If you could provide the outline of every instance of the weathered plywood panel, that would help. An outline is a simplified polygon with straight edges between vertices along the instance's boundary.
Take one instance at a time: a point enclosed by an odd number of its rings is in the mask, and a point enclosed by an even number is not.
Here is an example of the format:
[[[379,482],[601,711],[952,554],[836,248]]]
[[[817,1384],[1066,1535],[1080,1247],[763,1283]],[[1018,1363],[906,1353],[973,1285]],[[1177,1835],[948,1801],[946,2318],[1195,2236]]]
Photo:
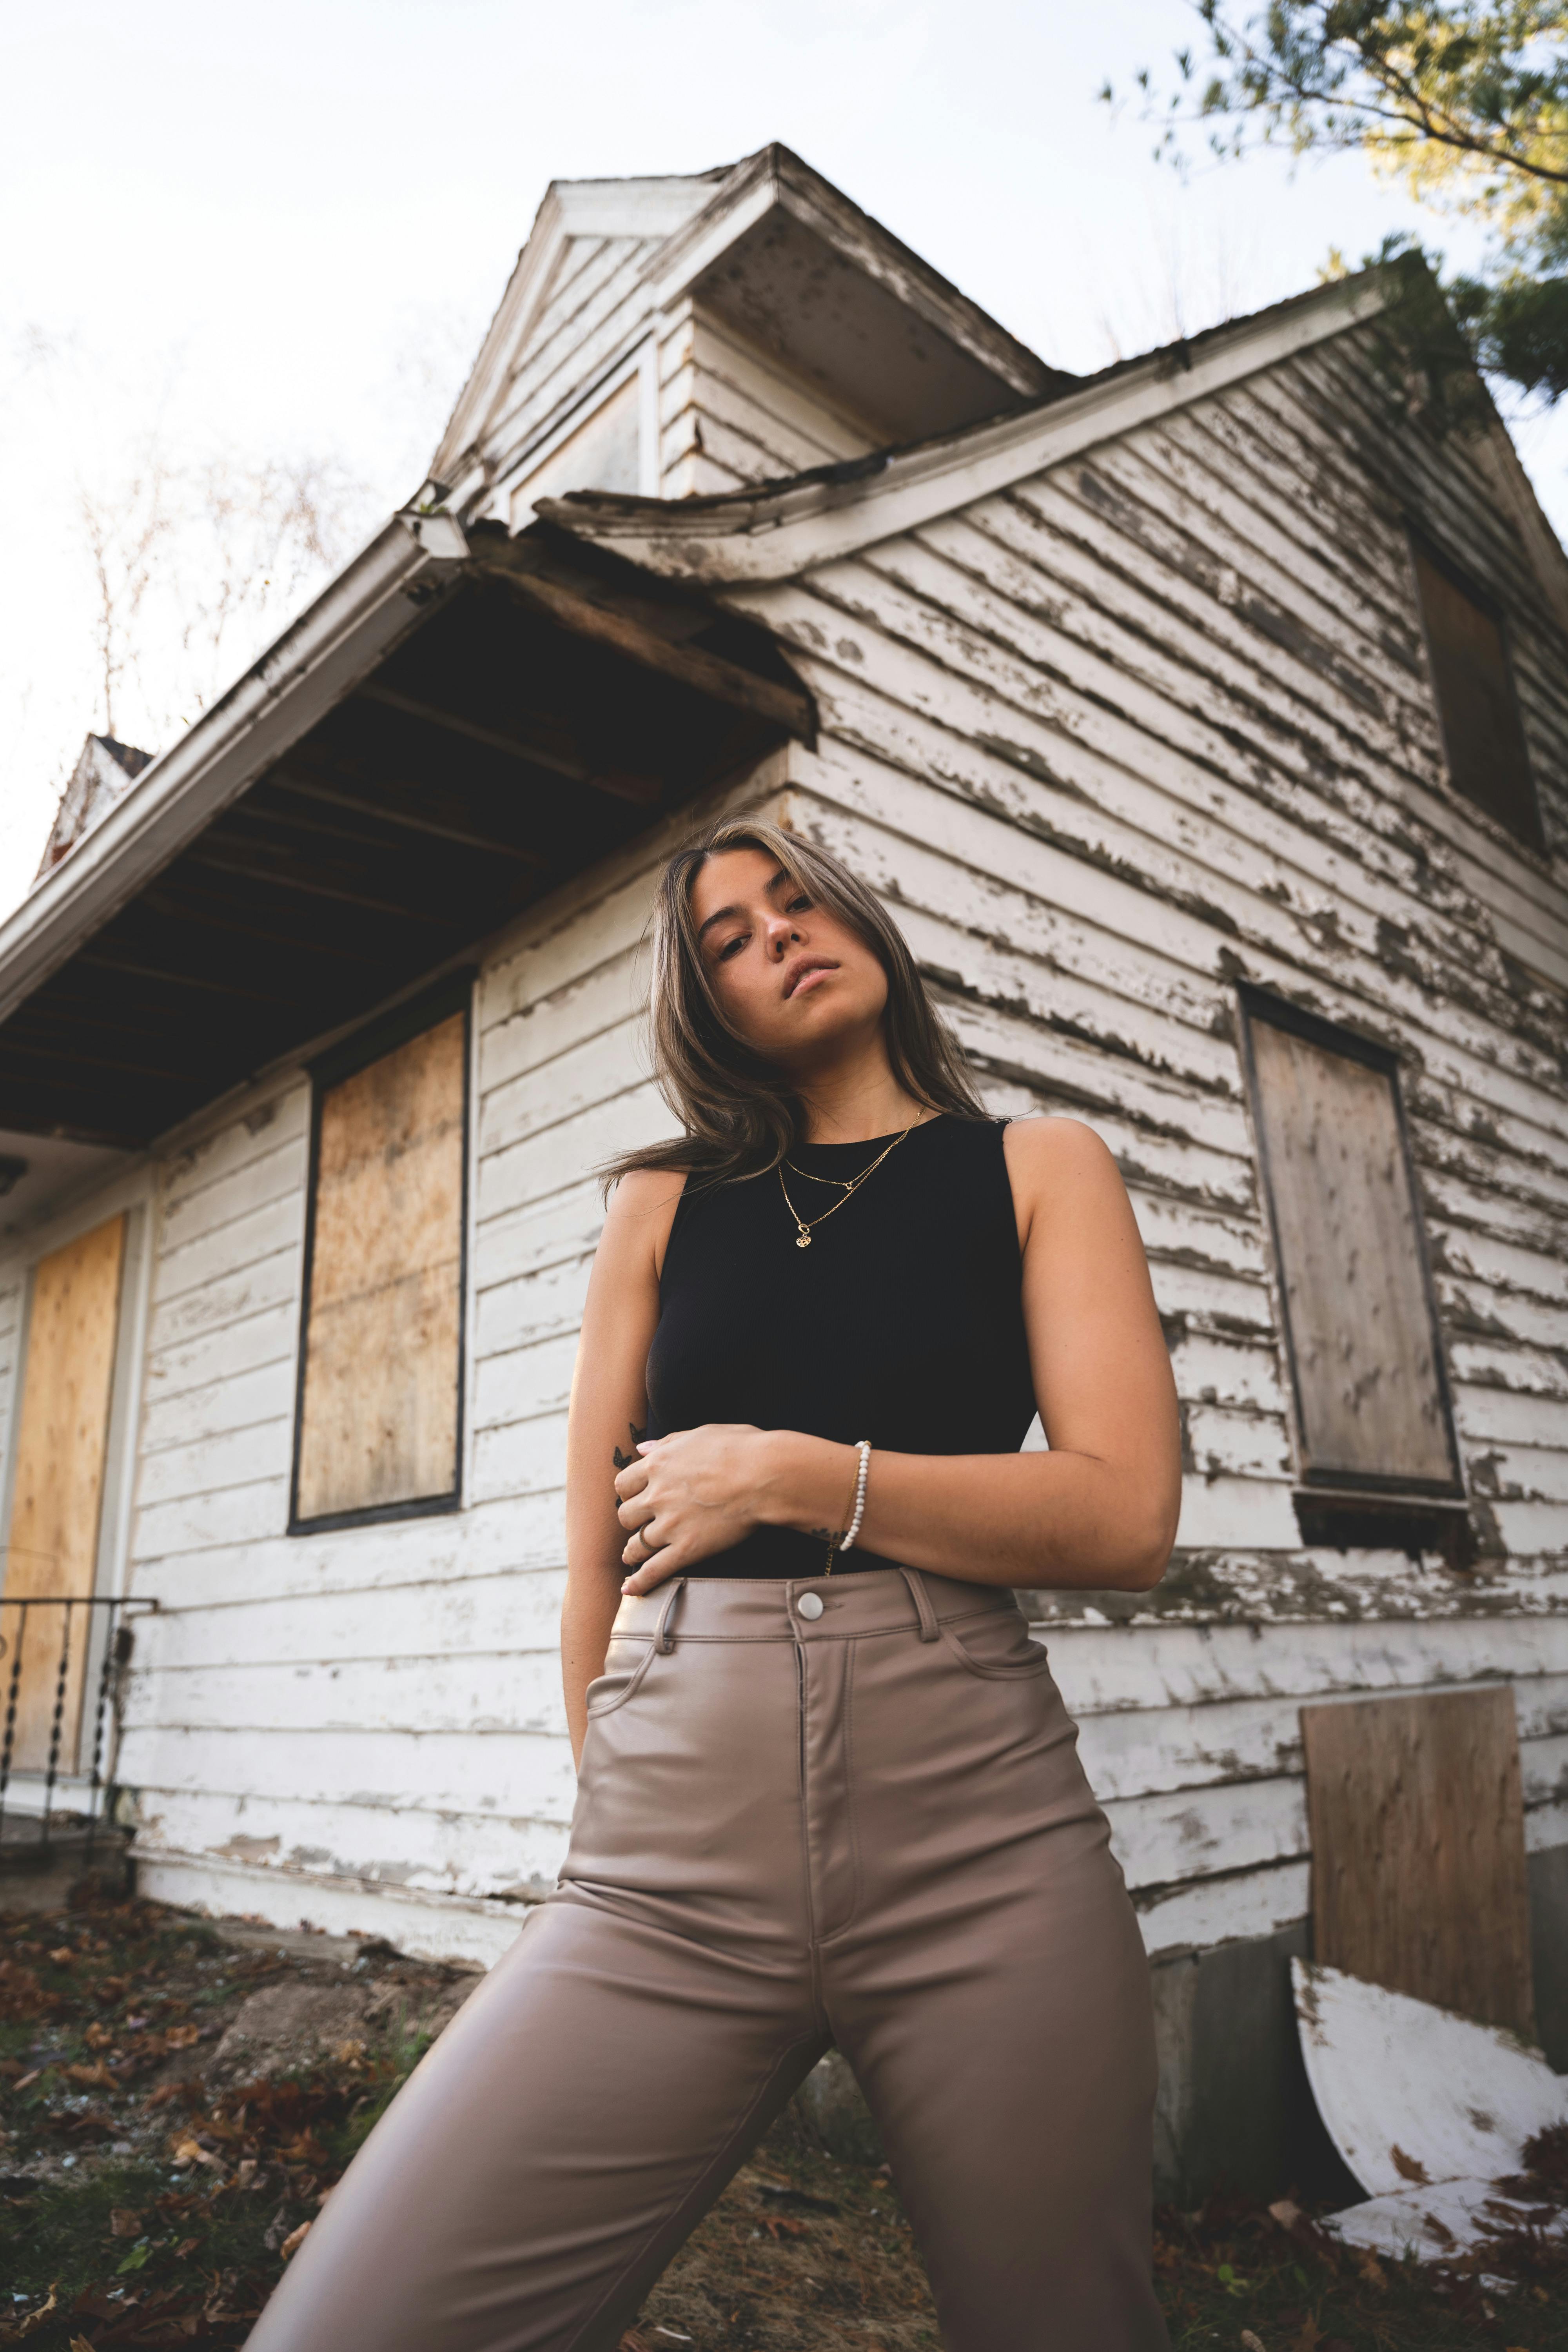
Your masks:
[[[1304,1463],[1309,1474],[1443,1486],[1454,1483],[1454,1461],[1415,1208],[1390,1075],[1255,1016],[1249,1022],[1259,1132],[1279,1257],[1279,1275],[1293,1359]]]
[[[1532,2037],[1534,2025],[1521,1771],[1512,1690],[1499,1687],[1309,1706],[1301,1710],[1312,1854],[1314,1957],[1357,1977]]]
[[[35,1271],[3,1591],[10,1601],[42,1596],[85,1599],[94,1591],[126,1226],[120,1214],[44,1258]],[[41,1606],[27,1612],[0,1605],[0,1669],[5,1675],[7,1703],[20,1644],[13,1769],[41,1769],[47,1764],[57,1703],[60,1705],[58,1766],[73,1770],[82,1707],[90,1612]],[[63,1687],[58,1675],[63,1645],[67,1659]]]
[[[327,1091],[321,1105],[315,1206],[295,1508],[300,1520],[451,1494],[458,1486],[466,1118],[467,1023],[459,1012]]]

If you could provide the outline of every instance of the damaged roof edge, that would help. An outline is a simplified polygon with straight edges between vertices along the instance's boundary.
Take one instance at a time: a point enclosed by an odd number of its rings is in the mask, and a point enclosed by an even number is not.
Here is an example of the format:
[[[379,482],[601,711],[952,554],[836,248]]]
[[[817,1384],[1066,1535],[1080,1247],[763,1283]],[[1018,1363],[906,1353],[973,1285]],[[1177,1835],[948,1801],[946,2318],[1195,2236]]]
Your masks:
[[[752,488],[671,501],[585,490],[539,504],[542,520],[662,576],[717,583],[779,580],[921,524],[1226,385],[1376,316],[1388,299],[1382,273],[1368,270],[1114,368],[1025,408],[900,449],[823,467]]]
[[[455,582],[469,552],[463,532],[451,515],[396,514],[226,694],[138,778],[131,792],[31,893],[0,928],[0,1020],[4,1020],[148,878],[234,799],[421,618],[431,595]]]

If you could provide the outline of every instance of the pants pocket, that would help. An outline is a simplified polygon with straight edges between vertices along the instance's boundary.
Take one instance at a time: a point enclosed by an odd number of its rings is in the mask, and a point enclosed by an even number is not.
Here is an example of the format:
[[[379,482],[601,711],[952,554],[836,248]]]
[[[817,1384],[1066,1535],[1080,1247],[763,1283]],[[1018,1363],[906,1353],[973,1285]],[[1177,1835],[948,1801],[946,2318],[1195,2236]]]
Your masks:
[[[967,1672],[983,1679],[1019,1680],[1047,1672],[1049,1664],[1045,1647],[1031,1639],[1021,1612],[1015,1606],[942,1624],[940,1631],[950,1650]]]
[[[654,1641],[616,1634],[607,1648],[604,1673],[589,1684],[585,1696],[586,1713],[591,1719],[612,1712],[626,1702],[642,1684],[655,1654]]]

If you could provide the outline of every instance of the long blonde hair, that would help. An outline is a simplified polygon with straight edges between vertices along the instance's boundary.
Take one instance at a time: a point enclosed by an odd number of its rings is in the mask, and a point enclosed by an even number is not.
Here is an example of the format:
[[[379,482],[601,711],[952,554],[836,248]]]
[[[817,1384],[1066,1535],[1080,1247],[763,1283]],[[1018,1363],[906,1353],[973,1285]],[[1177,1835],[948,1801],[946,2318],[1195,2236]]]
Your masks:
[[[656,1083],[684,1130],[680,1137],[622,1154],[603,1171],[605,1186],[634,1169],[684,1170],[701,1181],[721,1182],[767,1172],[801,1139],[802,1108],[785,1076],[749,1046],[721,1011],[701,958],[690,901],[694,878],[709,858],[728,851],[751,847],[772,858],[799,888],[849,928],[875,955],[888,979],[884,1034],[893,1078],[910,1097],[931,1109],[971,1121],[986,1118],[961,1050],[935,1013],[906,940],[868,887],[832,854],[771,824],[736,817],[721,821],[673,854],[660,877],[653,924],[650,1026]]]

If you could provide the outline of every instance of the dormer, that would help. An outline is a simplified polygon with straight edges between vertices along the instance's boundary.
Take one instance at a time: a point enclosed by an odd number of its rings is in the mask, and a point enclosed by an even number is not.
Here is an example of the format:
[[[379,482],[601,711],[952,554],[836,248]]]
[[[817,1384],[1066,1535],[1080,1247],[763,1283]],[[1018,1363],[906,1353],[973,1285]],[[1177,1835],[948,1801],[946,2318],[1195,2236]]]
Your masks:
[[[671,499],[741,487],[916,440],[1015,409],[1068,383],[788,150],[774,144],[732,167],[689,178],[552,183],[432,466],[432,476],[460,510],[523,527],[539,499],[590,487]]]

